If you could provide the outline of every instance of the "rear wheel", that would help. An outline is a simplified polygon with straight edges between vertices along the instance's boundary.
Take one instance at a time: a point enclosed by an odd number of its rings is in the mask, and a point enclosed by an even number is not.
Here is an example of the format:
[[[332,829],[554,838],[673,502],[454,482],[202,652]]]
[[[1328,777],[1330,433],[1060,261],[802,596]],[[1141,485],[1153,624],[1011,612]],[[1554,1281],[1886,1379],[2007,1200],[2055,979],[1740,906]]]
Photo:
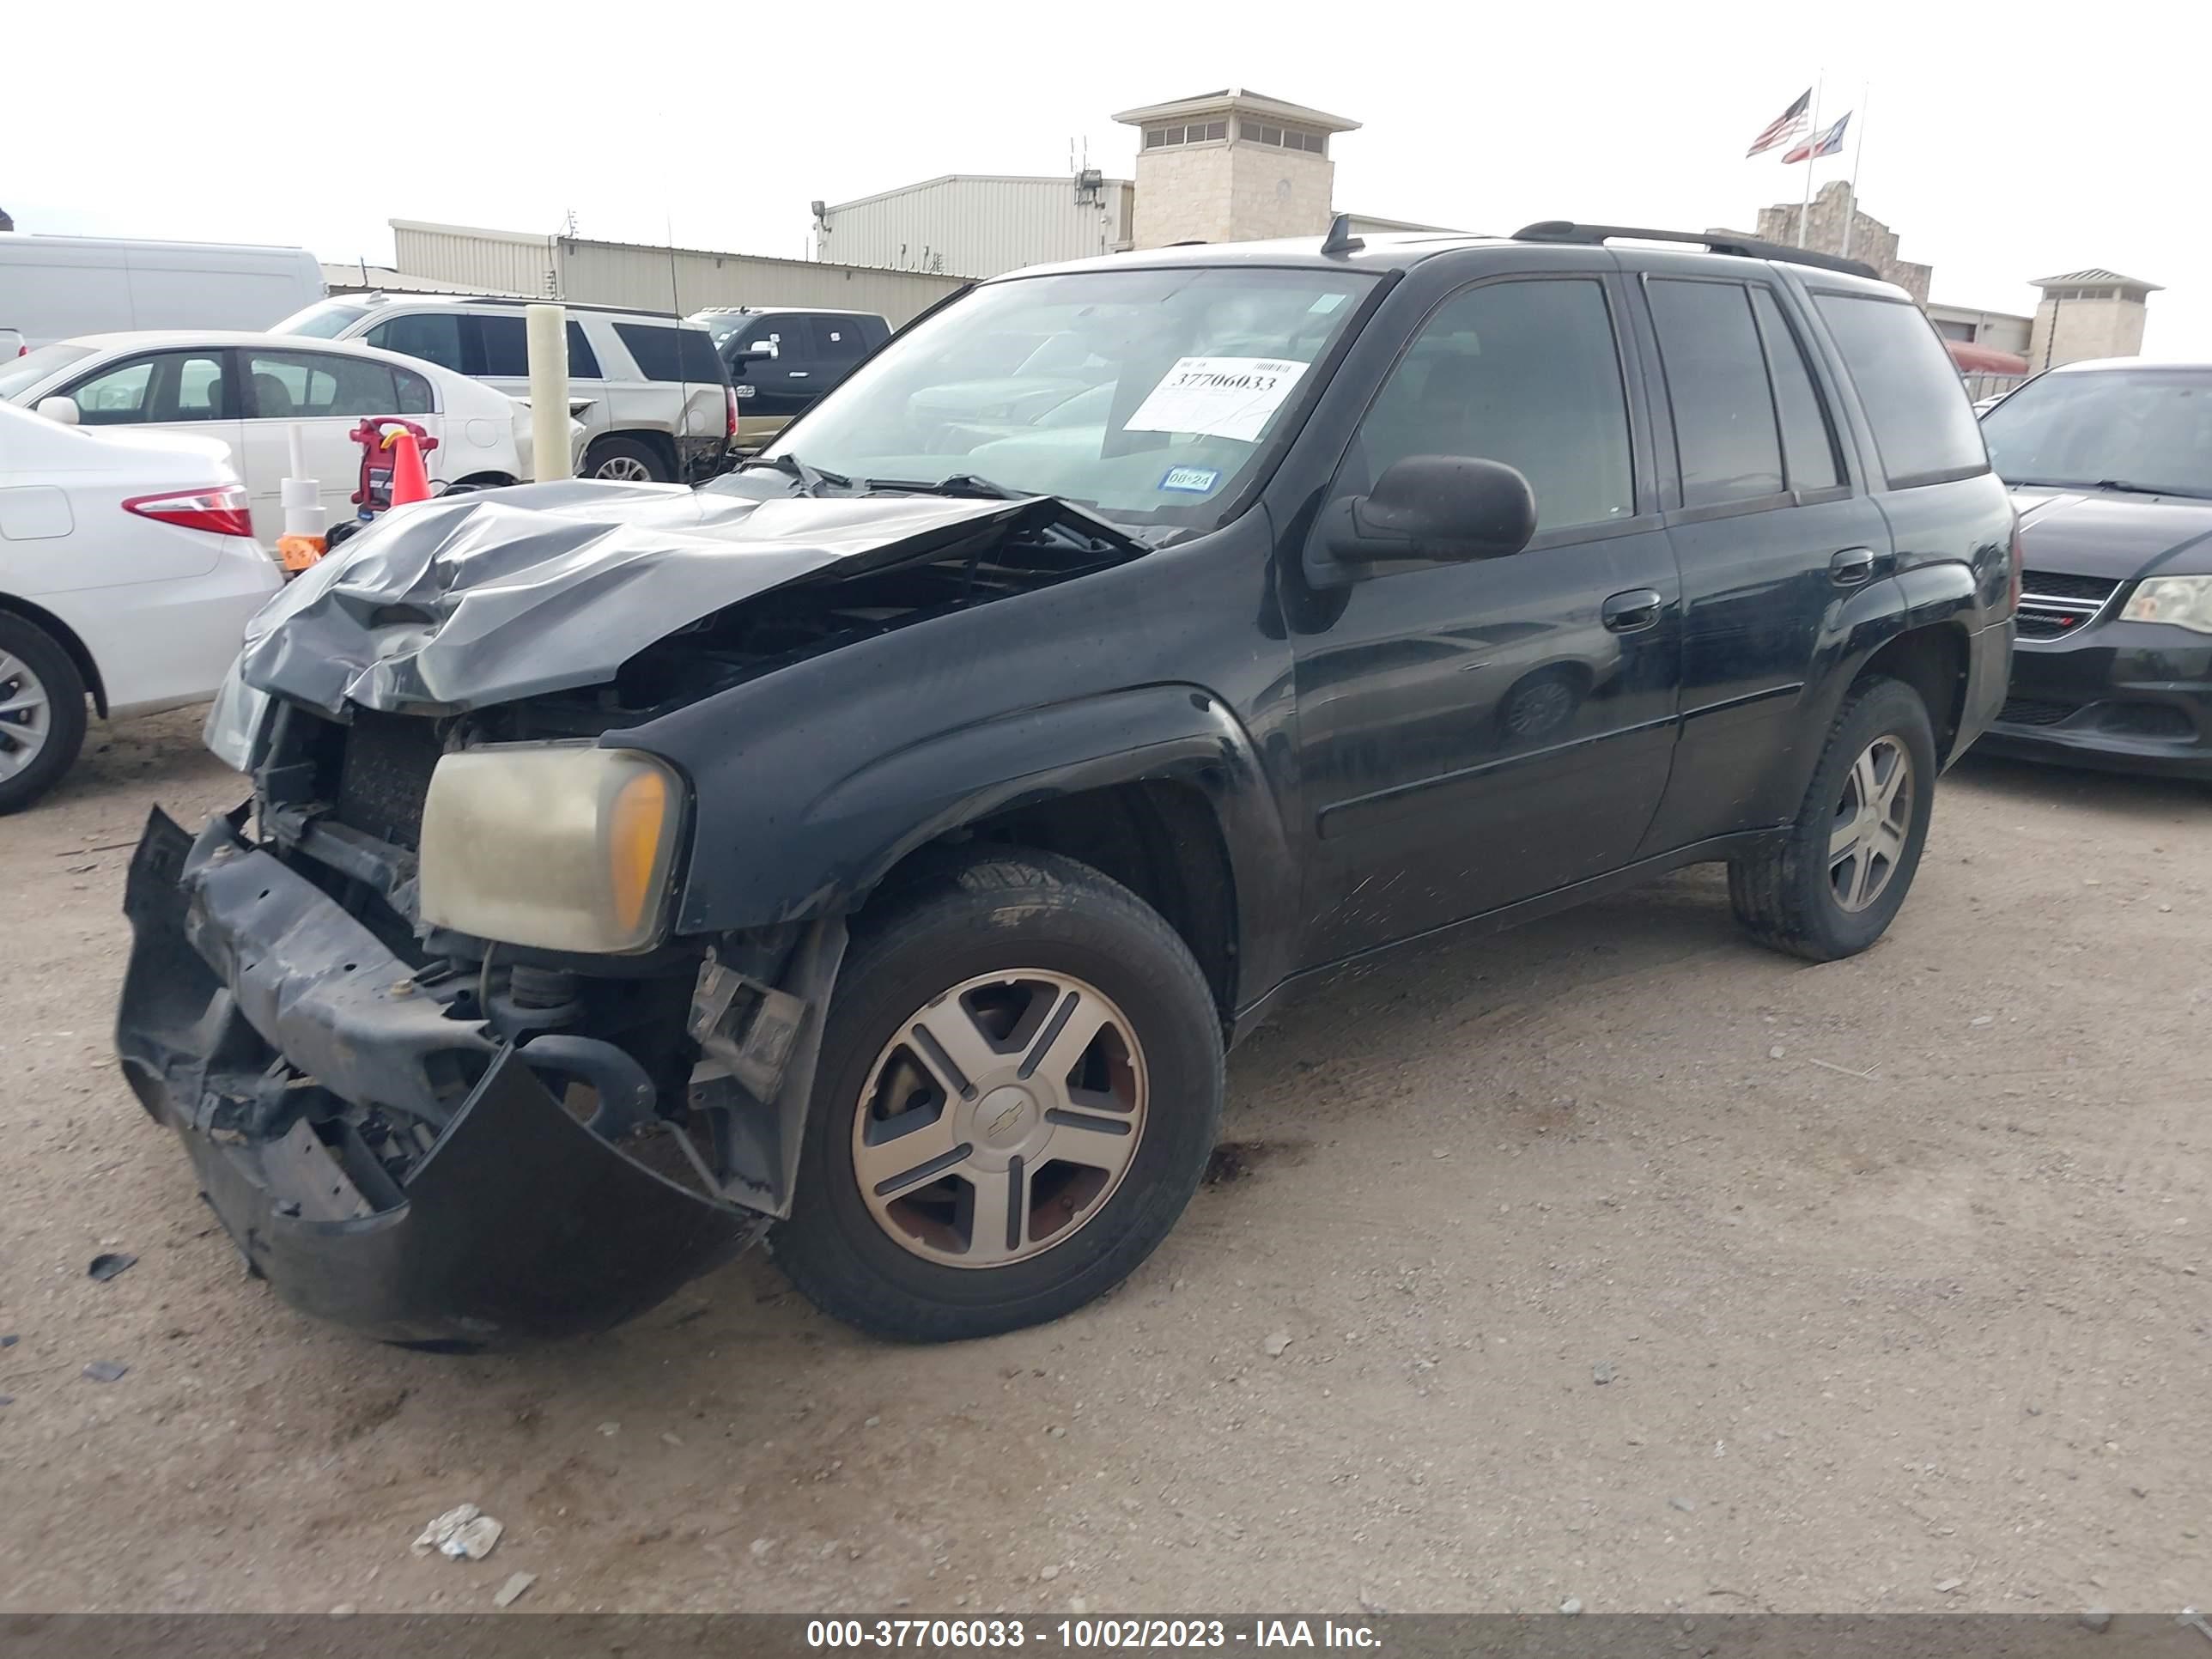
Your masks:
[[[670,481],[667,465],[652,446],[637,440],[617,437],[602,439],[592,446],[584,463],[586,477],[611,481],[635,483]]]
[[[86,686],[68,652],[46,632],[22,618],[0,612],[0,816],[27,807],[50,789],[74,762],[82,746],[87,726]]]
[[[953,868],[856,937],[830,1011],[793,1215],[771,1235],[773,1250],[798,1287],[825,1311],[874,1334],[907,1340],[957,1340],[1001,1332],[1058,1317],[1125,1279],[1169,1231],[1197,1186],[1214,1141],[1223,1089],[1220,1028],[1212,997],[1188,948],[1157,914],[1107,877],[1069,860],[1027,852],[980,857]]]
[[[1761,943],[1814,961],[1832,960],[1862,951],[1881,937],[1905,900],[1918,864],[1930,821],[1937,762],[1925,705],[1911,688],[1895,679],[1875,677],[1854,689],[1837,718],[1795,823],[1774,844],[1729,863],[1729,894],[1737,918]]]

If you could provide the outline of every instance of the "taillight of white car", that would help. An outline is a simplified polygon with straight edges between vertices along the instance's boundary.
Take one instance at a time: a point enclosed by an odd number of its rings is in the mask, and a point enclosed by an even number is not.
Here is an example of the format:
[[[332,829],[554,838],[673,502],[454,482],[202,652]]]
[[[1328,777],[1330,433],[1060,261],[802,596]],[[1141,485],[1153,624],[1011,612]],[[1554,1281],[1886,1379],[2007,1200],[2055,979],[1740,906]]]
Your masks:
[[[218,534],[249,538],[252,535],[246,491],[241,484],[131,498],[121,504],[134,514],[183,528],[212,532]]]
[[[739,426],[737,393],[733,386],[726,386],[726,438],[733,442],[738,435]]]

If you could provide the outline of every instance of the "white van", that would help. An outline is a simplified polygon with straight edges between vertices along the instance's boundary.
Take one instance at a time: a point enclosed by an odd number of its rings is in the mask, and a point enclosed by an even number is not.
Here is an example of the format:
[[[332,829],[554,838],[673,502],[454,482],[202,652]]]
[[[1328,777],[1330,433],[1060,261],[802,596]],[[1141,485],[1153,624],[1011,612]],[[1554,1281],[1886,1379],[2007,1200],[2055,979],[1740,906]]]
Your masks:
[[[21,336],[20,350],[81,335],[134,330],[264,330],[325,293],[319,262],[301,248],[53,236],[13,233],[0,234],[0,334],[11,330]]]

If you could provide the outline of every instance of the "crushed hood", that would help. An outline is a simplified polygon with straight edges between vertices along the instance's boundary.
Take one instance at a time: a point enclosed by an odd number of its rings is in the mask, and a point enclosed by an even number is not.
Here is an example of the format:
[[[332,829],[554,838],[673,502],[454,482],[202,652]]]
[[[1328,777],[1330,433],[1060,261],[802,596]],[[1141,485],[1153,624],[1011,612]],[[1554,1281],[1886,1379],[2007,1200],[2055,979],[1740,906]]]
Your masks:
[[[232,681],[343,716],[348,704],[395,713],[447,714],[612,679],[622,664],[652,643],[733,603],[823,572],[844,576],[937,557],[982,531],[1037,511],[1039,502],[914,496],[753,498],[710,490],[576,481],[519,487],[398,510],[302,575],[252,620]]]

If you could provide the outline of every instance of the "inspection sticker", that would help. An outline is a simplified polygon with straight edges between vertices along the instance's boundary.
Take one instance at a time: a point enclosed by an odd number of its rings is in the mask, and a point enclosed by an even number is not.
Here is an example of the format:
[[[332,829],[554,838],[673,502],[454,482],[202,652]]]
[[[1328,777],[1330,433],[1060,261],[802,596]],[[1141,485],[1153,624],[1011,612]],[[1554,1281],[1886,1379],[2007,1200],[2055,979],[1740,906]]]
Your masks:
[[[1244,357],[1184,357],[1176,362],[1126,422],[1124,430],[1199,434],[1255,441],[1269,416],[1286,400],[1308,366],[1299,362]]]
[[[1159,490],[1204,494],[1210,493],[1218,484],[1220,476],[1218,469],[1189,466],[1177,466],[1168,471],[1157,487]]]

